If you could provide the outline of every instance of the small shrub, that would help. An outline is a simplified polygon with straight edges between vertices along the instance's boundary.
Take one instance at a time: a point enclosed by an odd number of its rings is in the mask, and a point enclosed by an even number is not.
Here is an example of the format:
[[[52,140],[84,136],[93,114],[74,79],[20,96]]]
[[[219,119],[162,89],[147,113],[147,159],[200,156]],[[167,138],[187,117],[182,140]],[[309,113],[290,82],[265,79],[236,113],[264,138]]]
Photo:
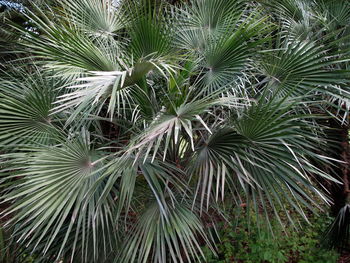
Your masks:
[[[303,223],[298,231],[289,223],[283,226],[276,220],[272,220],[270,227],[266,225],[262,225],[257,218],[253,218],[250,223],[245,222],[246,217],[242,216],[239,220],[238,224],[230,224],[224,223],[219,226],[219,234],[221,238],[221,242],[218,241],[217,247],[218,251],[218,257],[214,256],[209,249],[205,248],[205,254],[209,263],[336,263],[338,255],[335,251],[323,249],[320,245],[322,231],[324,230],[331,219],[327,216],[313,216],[309,219],[312,224]],[[273,233],[269,230],[273,228]]]

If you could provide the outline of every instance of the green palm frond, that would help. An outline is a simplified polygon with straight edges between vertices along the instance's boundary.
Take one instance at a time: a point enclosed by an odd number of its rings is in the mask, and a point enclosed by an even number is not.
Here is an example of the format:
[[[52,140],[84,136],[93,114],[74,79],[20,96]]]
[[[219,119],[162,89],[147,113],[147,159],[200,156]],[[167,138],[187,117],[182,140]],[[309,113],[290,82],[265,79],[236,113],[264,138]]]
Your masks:
[[[263,5],[271,10],[274,15],[273,18],[276,19],[277,17],[277,22],[281,24],[282,30],[288,32],[289,38],[303,40],[311,38],[313,35],[313,31],[316,27],[317,23],[314,17],[314,13],[312,8],[312,1],[298,0],[274,0],[270,1],[262,1]]]
[[[328,46],[321,46],[314,42],[304,41],[294,41],[290,43],[287,41],[282,41],[279,48],[276,50],[265,51],[261,53],[261,58],[258,62],[257,66],[265,77],[268,84],[267,88],[281,90],[284,95],[291,93],[295,96],[303,95],[317,92],[326,93],[330,90],[335,91],[331,86],[344,84],[347,80],[348,72],[346,71],[337,69],[337,66],[348,59],[347,56],[342,57],[340,53],[333,56],[327,52]],[[343,95],[347,93],[345,89]]]
[[[82,0],[74,1],[70,0],[66,0],[61,3],[62,7],[65,11],[65,15],[67,15],[72,26],[80,29],[90,33],[97,37],[105,34],[107,36],[113,35],[124,28],[128,22],[127,17],[123,15],[122,11],[124,10],[123,8],[114,6],[112,1],[102,1],[94,0],[90,1]]]
[[[104,201],[105,196],[107,196],[115,186],[116,182],[118,183],[120,187],[118,187],[120,191],[117,203],[117,207],[118,211],[115,218],[122,216],[122,211],[127,215],[130,209],[141,209],[136,206],[132,207],[131,202],[138,198],[156,200],[163,216],[167,217],[169,206],[166,200],[171,200],[172,202],[176,202],[176,195],[185,193],[186,189],[186,185],[183,180],[183,172],[179,169],[169,163],[156,161],[151,162],[150,158],[143,161],[136,160],[134,156],[121,156],[121,157],[113,159],[106,164],[106,169],[99,181],[107,180],[102,194],[100,198],[99,203]],[[142,187],[138,184],[141,180],[144,184]],[[99,185],[98,181],[92,189]],[[141,193],[135,192],[141,189]],[[145,204],[141,204],[142,208]]]
[[[203,69],[201,73],[203,74],[203,85],[209,87],[209,91],[214,91],[219,87],[224,87],[237,81],[237,77],[241,75],[249,66],[249,60],[253,58],[257,45],[262,44],[258,41],[251,41],[256,37],[267,29],[269,26],[264,19],[257,14],[256,17],[252,17],[242,24],[232,32],[227,32],[227,35],[214,41],[208,43],[202,55],[203,64]]]
[[[46,24],[46,21],[38,20],[41,18],[35,18],[36,26],[42,30],[46,37],[39,36],[35,33],[25,33],[28,35],[25,40],[25,44],[34,54],[37,58],[41,59],[40,63],[44,64],[48,69],[57,71],[64,77],[70,77],[91,71],[113,71],[119,69],[116,59],[119,49],[115,44],[114,47],[112,42],[102,39],[94,41],[81,32],[65,27],[55,27],[55,25]]]
[[[166,218],[161,212],[156,202],[148,205],[147,209],[142,215],[134,227],[130,232],[130,236],[126,240],[121,256],[121,262],[146,262],[148,258],[153,262],[158,263],[171,261],[172,262],[183,262],[186,260],[190,261],[194,258],[200,262],[205,258],[198,242],[198,236],[202,239],[211,247],[210,241],[206,235],[203,224],[193,211],[185,203],[177,204],[170,209]],[[153,222],[159,222],[156,224]]]
[[[161,15],[162,9],[158,10],[154,7],[153,11],[151,5],[152,1],[142,1],[145,2],[144,6],[135,4],[137,10],[133,9],[132,20],[128,29],[130,37],[130,50],[135,60],[155,58],[168,56],[171,52],[174,29],[167,25],[171,21],[166,21],[164,16]]]
[[[57,146],[44,147],[27,154],[3,156],[5,167],[9,162],[9,167],[2,171],[3,175],[15,169],[17,174],[21,179],[17,181],[6,190],[8,193],[2,196],[1,201],[13,204],[2,212],[2,216],[11,215],[11,219],[7,223],[7,225],[17,224],[14,235],[18,242],[24,242],[35,251],[39,248],[40,252],[49,257],[60,258],[63,253],[69,252],[73,258],[76,253],[80,253],[85,256],[102,257],[97,251],[109,251],[115,242],[113,223],[113,212],[114,208],[112,196],[109,196],[103,204],[96,206],[104,187],[103,180],[93,193],[89,193],[90,189],[99,179],[103,170],[103,153],[90,148],[87,135],[81,134],[82,138],[74,139]],[[102,238],[103,242],[98,241]]]
[[[307,201],[317,206],[309,196],[309,192],[313,192],[322,200],[326,201],[328,199],[320,193],[310,179],[313,174],[332,180],[328,175],[317,168],[310,160],[315,159],[327,161],[326,157],[313,153],[314,149],[322,147],[322,142],[315,140],[314,133],[310,130],[311,124],[306,120],[312,116],[301,116],[290,114],[291,106],[285,105],[280,101],[271,102],[266,105],[260,101],[257,105],[253,104],[233,120],[232,124],[213,132],[213,134],[197,152],[192,167],[194,176],[198,175],[197,195],[200,199],[203,207],[205,200],[207,208],[211,199],[218,200],[219,197],[224,198],[226,189],[233,191],[233,196],[244,194],[246,199],[253,198],[255,204],[264,201],[263,195],[270,204],[263,207],[270,206],[274,208],[282,204],[281,199],[285,199],[293,207],[303,215],[298,203],[305,205]]]
[[[340,28],[338,27],[345,27],[349,24],[350,19],[350,3],[346,1],[326,0],[316,1],[316,7],[317,15],[320,20],[323,24],[329,33]]]
[[[271,24],[267,22],[267,18],[257,8],[250,14],[245,12],[247,6],[244,1],[223,1],[193,1],[191,8],[184,13],[180,13],[179,18],[179,31],[176,36],[177,41],[179,46],[190,53],[193,57],[198,58],[198,77],[200,85],[208,89],[208,93],[216,90],[220,87],[231,85],[237,85],[238,80],[245,72],[249,67],[250,59],[254,59],[257,46],[268,40],[265,33],[272,28]],[[264,35],[264,39],[259,37]]]
[[[219,102],[208,96],[206,99],[190,101],[182,104],[178,107],[172,109],[168,109],[168,112],[160,112],[150,127],[132,141],[128,151],[131,153],[137,150],[137,156],[141,156],[147,158],[153,147],[152,159],[154,160],[160,147],[162,147],[163,159],[165,159],[170,142],[174,142],[176,145],[180,140],[180,136],[188,136],[192,150],[194,150],[194,135],[195,133],[193,128],[195,121],[205,130],[211,131],[200,116],[203,113],[211,106]]]
[[[271,1],[262,1],[264,5],[266,5],[271,8],[281,16],[285,18],[293,19],[294,21],[298,23],[302,23],[307,19],[309,18],[307,13],[311,10],[310,5],[311,4],[307,4],[307,1],[301,0],[284,0],[280,1],[275,0]]]
[[[203,1],[197,0],[192,0],[190,5],[185,5],[183,9],[179,10],[179,14],[177,17],[179,25],[179,31],[177,35],[177,41],[182,48],[193,50],[200,50],[205,46],[206,42],[211,40],[211,38],[220,37],[227,34],[232,29],[232,25],[238,24],[246,7],[246,1],[226,0],[207,0]]]
[[[56,100],[56,93],[54,89],[57,84],[43,77],[39,73],[34,76],[23,81],[23,79],[4,79],[0,81],[0,89],[1,93],[0,98],[0,143],[1,147],[15,147],[33,144],[37,146],[43,144],[53,143],[59,139],[61,133],[60,128],[60,122],[55,116],[51,116],[50,112],[53,107],[52,103]]]
[[[23,12],[24,23],[6,25],[17,33],[15,46],[6,45],[3,50],[15,49],[15,53],[4,56],[13,59],[0,74],[0,187],[2,191],[0,202],[5,208],[0,213],[0,220],[11,237],[8,241],[10,247],[18,247],[19,256],[31,255],[37,263],[68,262],[86,263],[139,262],[206,262],[203,245],[216,254],[212,238],[218,222],[236,217],[231,211],[245,202],[248,211],[254,211],[269,223],[273,215],[283,223],[294,224],[293,215],[296,211],[307,220],[306,211],[315,211],[330,203],[324,182],[340,183],[329,173],[337,163],[327,147],[330,143],[325,125],[330,125],[330,118],[337,118],[346,123],[350,105],[349,82],[349,5],[346,1],[324,0],[275,0],[271,1],[221,0],[192,0],[179,2],[160,0],[119,1],[81,0],[62,0],[38,6],[29,4]],[[348,216],[348,208],[342,210],[336,223],[347,231],[348,225],[343,223]],[[329,235],[333,235],[339,228],[333,227]]]
[[[59,112],[73,109],[73,113],[68,123],[82,112],[98,114],[103,104],[109,101],[108,111],[113,118],[116,108],[119,112],[121,106],[130,108],[134,107],[129,86],[135,85],[151,71],[155,71],[165,77],[174,71],[173,57],[171,49],[172,43],[171,30],[166,26],[164,18],[145,7],[141,7],[137,4],[130,4],[130,8],[134,7],[136,12],[131,16],[127,28],[129,35],[129,39],[124,38],[97,38],[91,35],[82,28],[77,28],[65,24],[74,22],[73,18],[51,14],[49,15],[64,25],[57,28],[48,16],[39,17],[31,11],[27,18],[33,20],[34,24],[41,33],[39,36],[36,32],[25,32],[23,44],[33,52],[35,58],[40,60],[44,67],[57,72],[60,76],[73,82],[67,86],[66,93],[57,100],[54,112]],[[88,9],[92,8],[93,3],[88,1],[81,1],[76,3],[81,9],[83,5]],[[96,9],[105,8],[97,5]],[[114,12],[112,7],[108,12]],[[128,43],[120,44],[122,40]],[[73,92],[68,92],[73,89]]]

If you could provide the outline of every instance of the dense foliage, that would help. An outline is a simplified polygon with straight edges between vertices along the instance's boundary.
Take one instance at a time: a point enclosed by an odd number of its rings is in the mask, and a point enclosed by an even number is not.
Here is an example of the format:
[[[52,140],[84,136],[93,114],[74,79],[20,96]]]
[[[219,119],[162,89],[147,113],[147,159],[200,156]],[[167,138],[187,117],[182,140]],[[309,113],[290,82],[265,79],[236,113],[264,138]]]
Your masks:
[[[220,238],[217,242],[218,246],[218,256],[216,256],[207,248],[203,248],[206,254],[207,262],[212,263],[336,263],[339,255],[336,251],[327,249],[323,245],[324,240],[322,236],[328,225],[332,222],[332,218],[327,215],[309,215],[308,218],[312,221],[311,225],[301,220],[302,231],[295,231],[294,226],[285,221],[282,228],[280,223],[276,220],[272,220],[271,225],[273,233],[261,218],[255,216],[251,217],[251,222],[246,220],[246,213],[239,210],[235,209],[232,216],[236,219],[228,222],[218,224],[218,230]],[[294,219],[302,219],[298,216],[294,215]]]
[[[326,207],[331,202],[326,184],[341,182],[331,171],[340,163],[329,153],[333,143],[327,134],[330,118],[346,125],[349,102],[348,73],[350,2],[334,0],[192,0],[186,1],[126,0],[115,3],[103,0],[63,0],[28,6],[17,11],[24,21],[17,23],[4,15],[7,26],[6,59],[1,59],[0,102],[0,148],[3,228],[11,235],[8,244],[16,249],[18,260],[32,254],[36,262],[203,262],[223,251],[213,232],[219,224],[232,216],[228,211],[243,204],[272,225],[279,221],[280,225],[295,224],[295,213],[307,221],[307,214]]]

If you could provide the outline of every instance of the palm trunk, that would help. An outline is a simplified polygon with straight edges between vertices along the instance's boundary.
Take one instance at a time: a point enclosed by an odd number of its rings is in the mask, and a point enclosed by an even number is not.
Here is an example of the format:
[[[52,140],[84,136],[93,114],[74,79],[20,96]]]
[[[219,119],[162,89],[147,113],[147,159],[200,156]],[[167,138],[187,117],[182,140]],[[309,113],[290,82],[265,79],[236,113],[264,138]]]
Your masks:
[[[327,246],[341,250],[348,249],[348,245],[350,240],[350,197],[349,174],[350,155],[349,150],[349,125],[342,124],[333,118],[328,124],[330,128],[329,139],[334,143],[330,145],[330,150],[333,154],[333,158],[335,158],[342,161],[342,162],[334,168],[330,170],[332,175],[343,183],[341,186],[341,184],[331,183],[329,189],[333,203],[331,209],[331,213],[335,218],[331,225],[327,229],[324,241]]]
[[[349,125],[345,124],[341,124],[338,120],[332,119],[329,123],[331,130],[329,136],[332,141],[336,141],[333,147],[333,157],[343,162],[336,167],[332,169],[332,173],[334,177],[343,182],[343,185],[335,184],[331,184],[330,189],[331,195],[333,202],[331,209],[332,215],[337,215],[340,210],[346,203],[350,203],[349,171],[350,158],[349,149],[349,139],[348,135],[349,129]]]

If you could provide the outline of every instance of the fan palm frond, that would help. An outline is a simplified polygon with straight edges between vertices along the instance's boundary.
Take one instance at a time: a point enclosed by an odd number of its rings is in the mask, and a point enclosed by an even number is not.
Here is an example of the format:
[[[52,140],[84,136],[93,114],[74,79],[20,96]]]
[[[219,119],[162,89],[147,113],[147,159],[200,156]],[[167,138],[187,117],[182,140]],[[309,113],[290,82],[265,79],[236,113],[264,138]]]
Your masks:
[[[69,20],[73,27],[78,27],[83,30],[89,32],[97,37],[104,34],[107,36],[112,36],[125,27],[128,22],[127,16],[123,16],[123,8],[119,7],[117,8],[113,3],[113,1],[102,1],[94,0],[90,1],[80,0],[76,1],[68,0],[64,0],[61,4],[65,11],[65,15],[69,16]]]
[[[131,234],[127,239],[121,257],[121,262],[145,262],[149,257],[154,262],[160,263],[169,261],[174,262],[184,262],[184,260],[190,261],[194,258],[200,261],[205,258],[198,242],[198,237],[204,240],[205,243],[212,247],[208,238],[205,232],[204,227],[200,220],[188,205],[181,203],[176,205],[170,209],[166,218],[161,214],[158,204],[154,203],[149,205],[147,209],[140,218],[135,227],[131,230]],[[158,222],[156,225],[152,222]]]
[[[328,173],[338,161],[330,157],[325,125],[330,124],[329,115],[346,121],[347,109],[350,105],[348,60],[349,6],[346,1],[324,0],[278,0],[269,1],[223,0],[189,0],[173,5],[164,0],[65,0],[39,6],[31,5],[23,11],[24,24],[10,26],[17,34],[14,57],[18,58],[5,66],[11,70],[0,72],[0,185],[1,191],[0,203],[6,207],[0,213],[2,222],[11,236],[10,245],[17,243],[23,255],[33,255],[35,262],[105,262],[206,262],[201,246],[207,246],[215,254],[211,231],[217,222],[225,218],[228,210],[243,203],[270,222],[272,214],[282,221],[286,218],[294,225],[291,211],[300,213],[307,221],[305,210],[314,211],[329,203],[328,193],[321,181],[340,183]],[[348,224],[344,223],[350,213],[346,206],[341,212],[329,235],[340,232],[339,227],[344,227],[348,239]],[[18,65],[25,70],[19,74]]]
[[[54,89],[58,84],[44,77],[39,73],[31,77],[27,77],[26,81],[19,76],[19,79],[4,79],[0,81],[0,89],[1,93],[0,98],[0,141],[1,147],[7,147],[16,148],[20,145],[22,146],[32,144],[37,146],[42,144],[44,145],[57,141],[62,133],[60,130],[60,122],[57,116],[52,116],[50,111],[53,107],[52,103],[55,101],[57,93]]]
[[[258,61],[258,67],[266,78],[269,84],[267,88],[281,90],[284,95],[291,93],[296,96],[319,92],[324,94],[329,93],[334,93],[334,89],[332,86],[345,84],[347,80],[348,72],[337,68],[342,62],[347,61],[347,56],[342,57],[340,52],[333,56],[328,51],[328,46],[321,46],[314,42],[304,41],[294,41],[290,43],[287,41],[282,41],[279,48],[276,50],[265,51],[261,53],[261,60]],[[347,94],[346,89],[343,89],[343,96]]]
[[[1,172],[4,176],[12,170],[16,170],[17,176],[21,178],[9,186],[6,194],[2,196],[2,202],[13,204],[2,212],[2,216],[11,215],[11,218],[6,225],[16,224],[15,234],[17,242],[24,242],[28,245],[35,251],[39,248],[39,252],[58,259],[65,253],[69,252],[73,258],[76,253],[80,253],[85,256],[102,257],[97,251],[109,251],[116,243],[114,235],[113,218],[114,203],[111,194],[101,206],[96,206],[102,192],[104,183],[100,181],[100,185],[90,194],[90,189],[100,177],[103,170],[103,153],[90,148],[87,135],[81,134],[82,138],[73,139],[60,145],[35,149],[31,153],[7,155],[2,156],[5,167],[10,166]],[[102,238],[103,242],[98,242]]]
[[[227,189],[233,192],[233,197],[244,193],[245,199],[253,198],[255,204],[266,201],[263,195],[270,204],[263,207],[271,207],[275,209],[278,205],[282,205],[281,199],[285,199],[293,207],[302,214],[299,203],[305,205],[307,201],[316,206],[318,205],[309,196],[309,192],[314,192],[321,200],[328,201],[327,197],[320,193],[312,182],[311,178],[315,173],[329,180],[334,180],[315,166],[310,160],[317,159],[328,162],[326,157],[313,153],[314,149],[322,147],[322,142],[315,140],[314,133],[310,129],[313,125],[306,120],[312,116],[294,115],[290,113],[291,107],[290,103],[285,104],[281,101],[271,101],[267,105],[261,101],[248,107],[237,117],[233,119],[232,124],[213,132],[206,142],[198,149],[191,167],[193,175],[198,177],[197,196],[199,196],[202,207],[206,201],[206,207],[209,208],[209,202],[213,199],[217,201],[219,197],[224,198]]]
[[[205,46],[206,42],[211,40],[211,37],[221,37],[231,30],[232,30],[232,25],[238,24],[246,7],[246,2],[244,1],[226,0],[228,1],[220,0],[206,1],[193,0],[190,5],[185,5],[184,8],[180,9],[177,17],[179,25],[179,31],[177,35],[178,39],[177,40],[184,49],[199,50]]]
[[[268,38],[262,41],[254,41],[254,39],[271,26],[262,18],[260,16],[257,12],[254,17],[249,18],[232,32],[228,31],[226,35],[214,41],[211,41],[207,44],[203,53],[199,56],[203,62],[203,70],[202,70],[204,87],[208,87],[208,91],[214,91],[220,87],[224,87],[237,81],[237,76],[243,75],[249,66],[250,59],[254,59],[254,53],[258,45],[267,40]]]
[[[314,35],[313,32],[317,25],[314,14],[314,10],[312,7],[313,4],[312,1],[298,0],[284,0],[280,1],[276,0],[270,1],[262,1],[263,5],[271,9],[274,19],[277,19],[277,22],[281,24],[282,30],[288,33],[288,38],[296,40],[306,40],[310,39]]]

